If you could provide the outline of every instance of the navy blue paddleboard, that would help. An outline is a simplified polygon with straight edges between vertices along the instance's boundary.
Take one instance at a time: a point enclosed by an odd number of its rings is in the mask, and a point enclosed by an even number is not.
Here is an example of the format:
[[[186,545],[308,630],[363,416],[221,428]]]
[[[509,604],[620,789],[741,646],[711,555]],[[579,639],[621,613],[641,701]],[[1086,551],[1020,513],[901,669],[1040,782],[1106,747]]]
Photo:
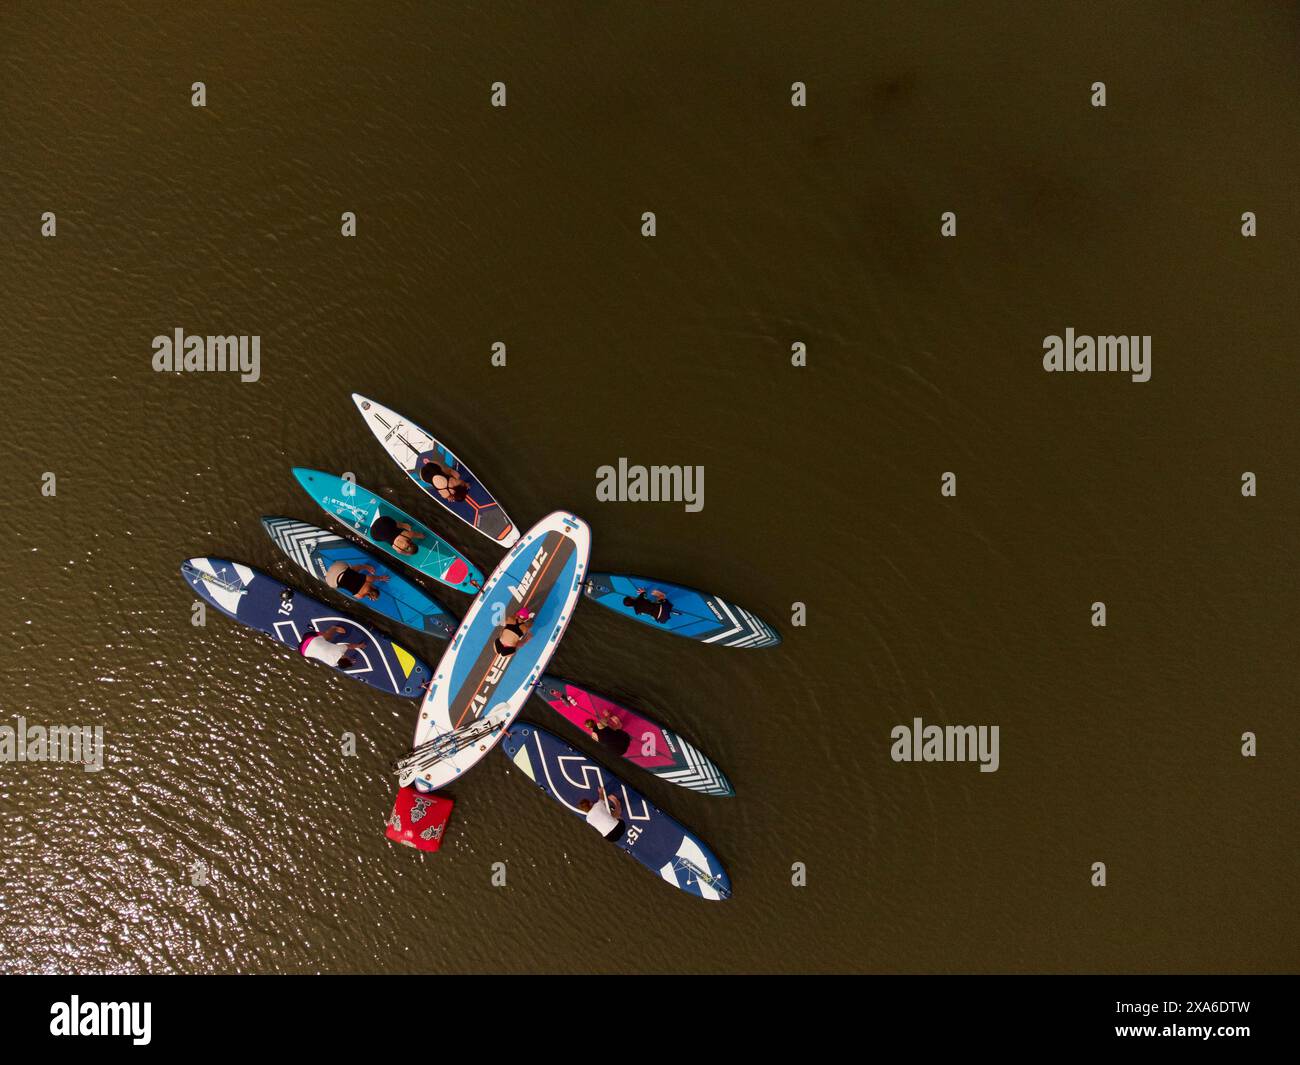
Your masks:
[[[427,664],[381,634],[362,625],[336,609],[319,602],[246,565],[219,558],[199,557],[184,561],[180,571],[195,593],[208,603],[243,624],[267,634],[297,653],[305,637],[312,631],[323,632],[338,624],[346,631],[332,639],[337,644],[357,643],[362,646],[347,653],[354,663],[350,668],[334,670],[380,690],[410,698],[420,697],[431,673]]]
[[[618,798],[624,830],[614,844],[670,884],[686,892],[712,901],[731,897],[730,881],[716,856],[701,839],[608,770],[555,735],[532,724],[512,724],[501,745],[509,759],[545,793],[573,815],[586,819],[578,804],[583,800],[601,801],[599,788]],[[598,838],[595,829],[590,829],[593,840]]]

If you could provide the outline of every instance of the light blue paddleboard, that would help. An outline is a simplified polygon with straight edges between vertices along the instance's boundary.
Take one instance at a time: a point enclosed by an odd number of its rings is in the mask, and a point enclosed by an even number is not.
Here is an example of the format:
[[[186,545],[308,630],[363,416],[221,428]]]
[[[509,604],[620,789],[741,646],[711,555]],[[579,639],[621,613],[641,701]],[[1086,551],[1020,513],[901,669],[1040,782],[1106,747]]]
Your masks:
[[[743,648],[759,648],[777,645],[782,640],[773,627],[744,608],[721,598],[689,587],[637,575],[592,572],[588,578],[583,594],[605,607],[648,626],[706,643]]]
[[[275,544],[303,570],[347,599],[411,629],[443,639],[451,639],[459,621],[424,591],[350,538],[294,519],[278,517],[262,517],[262,525]],[[372,571],[374,597],[359,598],[329,582],[326,576],[339,562],[354,570],[369,567]]]

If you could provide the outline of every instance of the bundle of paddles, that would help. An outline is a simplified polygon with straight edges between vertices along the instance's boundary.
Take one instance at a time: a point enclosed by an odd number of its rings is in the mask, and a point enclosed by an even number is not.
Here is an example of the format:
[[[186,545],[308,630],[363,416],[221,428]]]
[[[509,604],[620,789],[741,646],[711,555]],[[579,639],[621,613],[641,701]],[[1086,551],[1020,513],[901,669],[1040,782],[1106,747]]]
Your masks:
[[[629,574],[587,572],[591,541],[588,524],[571,513],[556,510],[521,535],[502,507],[464,463],[427,431],[369,398],[352,396],[366,424],[408,478],[441,508],[506,552],[487,577],[460,552],[413,516],[348,478],[301,467],[292,471],[300,486],[341,527],[339,532],[287,517],[263,517],[263,528],[289,559],[338,598],[415,632],[450,642],[434,668],[373,625],[371,621],[315,599],[243,563],[212,557],[190,558],[180,569],[197,595],[226,614],[348,677],[400,697],[422,700],[411,751],[395,763],[401,788],[386,828],[390,839],[429,852],[440,848],[453,802],[435,791],[457,780],[498,744],[510,761],[551,798],[666,881],[703,899],[725,899],[731,894],[728,876],[709,846],[598,761],[544,728],[515,721],[533,693],[604,754],[685,788],[719,797],[735,794],[724,773],[695,746],[648,716],[544,671],[582,596],[641,624],[709,644],[735,648],[774,647],[781,639],[769,624],[731,602],[682,585]],[[425,589],[429,580],[474,598],[460,621]]]

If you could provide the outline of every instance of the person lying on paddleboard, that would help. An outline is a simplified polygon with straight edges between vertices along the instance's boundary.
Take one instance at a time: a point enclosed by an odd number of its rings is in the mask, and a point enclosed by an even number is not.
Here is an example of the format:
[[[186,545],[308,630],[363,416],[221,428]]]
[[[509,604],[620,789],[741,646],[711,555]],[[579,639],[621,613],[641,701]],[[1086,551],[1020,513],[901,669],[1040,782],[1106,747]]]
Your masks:
[[[333,637],[343,634],[346,630],[342,625],[334,625],[322,633],[315,630],[309,631],[300,644],[298,650],[301,655],[343,670],[352,668],[357,662],[347,653],[365,646],[360,642],[341,645],[333,643]]]
[[[605,839],[616,843],[622,836],[626,828],[625,822],[622,820],[619,799],[615,796],[607,796],[602,787],[601,792],[602,801],[594,803],[588,799],[580,800],[577,808],[585,814],[587,823],[597,830]]]
[[[355,598],[374,600],[379,598],[379,589],[375,587],[375,582],[385,582],[390,578],[387,574],[379,575],[373,565],[366,564],[353,568],[345,562],[340,561],[332,564],[326,572],[325,581],[329,587],[342,590]]]
[[[378,542],[388,544],[398,552],[405,555],[413,555],[419,549],[414,541],[425,538],[423,533],[415,532],[409,523],[399,522],[386,515],[379,515],[372,524],[369,531],[372,538]]]
[[[651,590],[648,596],[645,588],[638,588],[638,596],[634,598],[629,596],[624,597],[623,605],[634,610],[637,615],[649,615],[655,621],[662,624],[666,623],[673,614],[672,604],[664,592],[657,589]]]
[[[425,457],[418,472],[419,478],[443,499],[450,502],[459,502],[465,500],[470,485],[453,470],[449,470],[433,459]]]
[[[512,655],[531,638],[530,630],[535,616],[524,607],[520,607],[513,615],[509,616],[494,644],[497,654],[504,657]]]
[[[617,715],[608,715],[604,720],[588,719],[584,726],[590,736],[613,753],[620,756],[624,755],[631,743],[632,738],[627,732],[621,729],[621,722]]]

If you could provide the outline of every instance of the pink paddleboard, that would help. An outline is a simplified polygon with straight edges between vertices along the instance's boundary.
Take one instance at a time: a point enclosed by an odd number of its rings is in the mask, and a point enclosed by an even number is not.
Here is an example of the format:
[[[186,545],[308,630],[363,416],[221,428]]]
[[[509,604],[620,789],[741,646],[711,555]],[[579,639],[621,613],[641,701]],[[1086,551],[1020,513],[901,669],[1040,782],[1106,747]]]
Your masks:
[[[533,692],[580,731],[589,732],[587,721],[606,726],[601,731],[605,737],[619,740],[614,744],[599,742],[599,749],[608,755],[619,757],[618,750],[626,739],[626,749],[620,756],[645,770],[682,787],[712,795],[729,796],[735,793],[722,771],[707,757],[679,736],[640,713],[552,675],[543,674]]]

